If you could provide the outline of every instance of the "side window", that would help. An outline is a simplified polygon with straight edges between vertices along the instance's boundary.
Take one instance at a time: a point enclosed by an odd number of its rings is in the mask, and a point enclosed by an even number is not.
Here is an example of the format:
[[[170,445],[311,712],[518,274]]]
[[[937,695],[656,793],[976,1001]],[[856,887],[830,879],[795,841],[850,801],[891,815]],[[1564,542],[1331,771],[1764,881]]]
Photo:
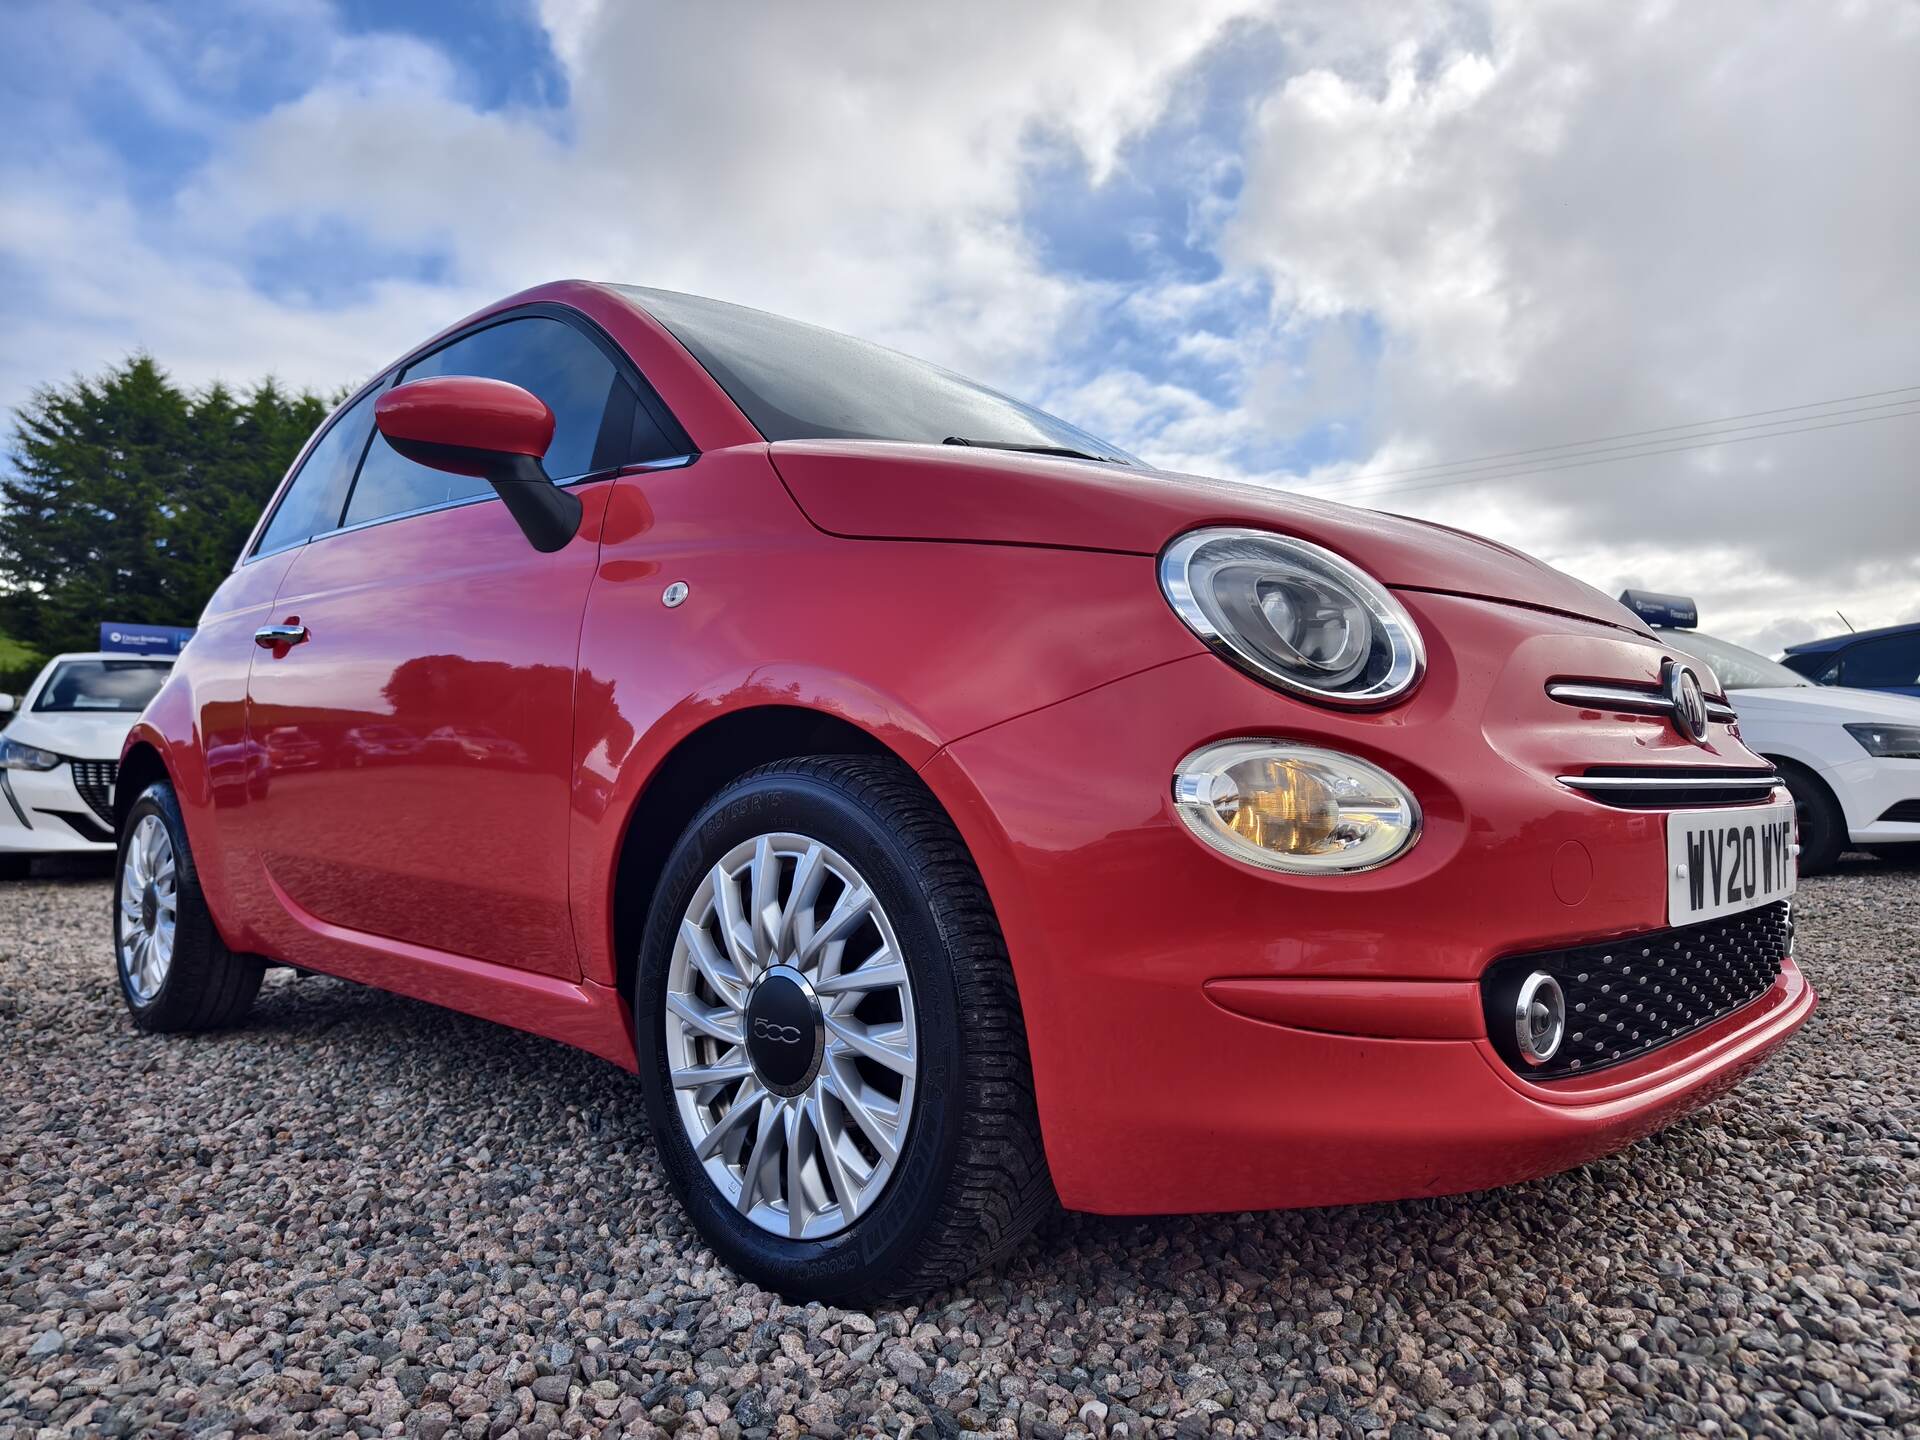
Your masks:
[[[1866,688],[1908,687],[1920,682],[1920,632],[1869,641],[1852,646],[1844,653],[1841,669],[1841,683],[1847,686]]]
[[[631,394],[604,353],[582,333],[559,321],[544,317],[527,317],[489,326],[417,361],[400,376],[402,382],[437,375],[469,375],[503,380],[522,386],[545,402],[555,416],[555,437],[544,462],[549,475],[560,482],[627,459],[627,455],[598,460],[610,399],[618,390]],[[376,433],[352,492],[344,523],[356,524],[490,492],[486,480],[449,474],[405,460]]]
[[[308,455],[284,493],[254,552],[263,554],[295,544],[336,527],[371,425],[374,391],[370,393],[334,421]]]

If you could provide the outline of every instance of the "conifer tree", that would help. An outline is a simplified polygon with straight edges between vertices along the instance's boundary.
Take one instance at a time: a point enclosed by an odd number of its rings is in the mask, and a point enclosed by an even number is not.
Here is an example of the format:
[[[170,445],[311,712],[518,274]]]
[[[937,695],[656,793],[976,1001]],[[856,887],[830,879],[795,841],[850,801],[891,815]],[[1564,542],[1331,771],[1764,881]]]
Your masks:
[[[288,392],[269,378],[241,395],[219,383],[194,393],[176,386],[150,355],[136,354],[99,375],[41,389],[17,412],[11,472],[0,477],[0,630],[43,654],[94,647],[101,620],[190,626],[233,563],[249,530],[297,451],[327,413],[328,405],[310,392]]]

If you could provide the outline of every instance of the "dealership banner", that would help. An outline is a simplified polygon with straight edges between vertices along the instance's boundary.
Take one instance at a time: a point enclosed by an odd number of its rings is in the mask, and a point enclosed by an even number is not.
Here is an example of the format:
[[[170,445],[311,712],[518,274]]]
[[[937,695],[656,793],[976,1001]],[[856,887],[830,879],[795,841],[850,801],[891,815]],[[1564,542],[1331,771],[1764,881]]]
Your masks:
[[[136,625],[114,622],[101,622],[98,648],[103,652],[122,652],[142,654],[179,654],[194,633],[191,627]]]

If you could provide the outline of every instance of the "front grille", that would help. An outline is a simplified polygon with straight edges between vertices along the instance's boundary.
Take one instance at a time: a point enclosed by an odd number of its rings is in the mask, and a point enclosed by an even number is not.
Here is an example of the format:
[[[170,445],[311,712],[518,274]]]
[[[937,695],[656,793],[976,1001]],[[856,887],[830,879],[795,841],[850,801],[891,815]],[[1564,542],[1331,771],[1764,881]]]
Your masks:
[[[117,762],[110,760],[91,760],[73,759],[69,761],[76,791],[94,813],[111,828],[113,821],[113,789],[117,776]]]
[[[1711,1024],[1763,995],[1774,984],[1791,949],[1791,902],[1783,901],[1728,917],[1618,940],[1496,961],[1483,976],[1482,991],[1489,1037],[1510,1066],[1530,1078],[1549,1079],[1585,1074],[1629,1061]],[[1550,1063],[1531,1066],[1519,1056],[1514,1009],[1524,980],[1535,970],[1551,974],[1564,991],[1567,1010],[1566,1036]]]
[[[1879,822],[1896,823],[1920,823],[1920,799],[1911,799],[1899,802],[1888,808],[1879,818]]]
[[[1673,701],[1662,686],[1603,680],[1556,680],[1547,685],[1547,695],[1556,701],[1583,709],[1604,712],[1670,716],[1674,711]],[[1735,711],[1725,698],[1705,696],[1709,721],[1732,724],[1738,717]]]
[[[1772,767],[1757,770],[1702,766],[1600,766],[1592,766],[1582,773],[1558,776],[1560,783],[1604,804],[1627,809],[1665,809],[1724,804],[1752,804],[1767,801],[1781,781]]]

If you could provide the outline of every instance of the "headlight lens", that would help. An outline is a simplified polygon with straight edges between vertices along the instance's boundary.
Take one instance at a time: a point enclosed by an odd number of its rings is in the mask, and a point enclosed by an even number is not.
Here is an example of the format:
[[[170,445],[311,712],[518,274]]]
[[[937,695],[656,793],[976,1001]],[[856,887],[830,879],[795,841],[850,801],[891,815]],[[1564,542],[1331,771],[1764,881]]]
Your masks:
[[[19,770],[47,771],[62,763],[62,757],[57,754],[0,736],[0,768]]]
[[[1920,726],[1853,723],[1844,727],[1863,747],[1869,754],[1879,758],[1920,759]]]
[[[1234,858],[1270,870],[1304,874],[1357,872],[1386,864],[1407,850],[1419,835],[1420,813],[1412,794],[1380,767],[1338,752],[1268,740],[1248,739],[1217,743],[1192,753],[1175,769],[1174,798],[1181,819],[1207,844]]]
[[[1181,536],[1162,554],[1159,573],[1163,593],[1182,620],[1208,643],[1259,678],[1325,703],[1358,706],[1382,705],[1406,693],[1420,677],[1425,657],[1418,632],[1407,612],[1385,588],[1343,558],[1311,543],[1255,530],[1216,527]]]

